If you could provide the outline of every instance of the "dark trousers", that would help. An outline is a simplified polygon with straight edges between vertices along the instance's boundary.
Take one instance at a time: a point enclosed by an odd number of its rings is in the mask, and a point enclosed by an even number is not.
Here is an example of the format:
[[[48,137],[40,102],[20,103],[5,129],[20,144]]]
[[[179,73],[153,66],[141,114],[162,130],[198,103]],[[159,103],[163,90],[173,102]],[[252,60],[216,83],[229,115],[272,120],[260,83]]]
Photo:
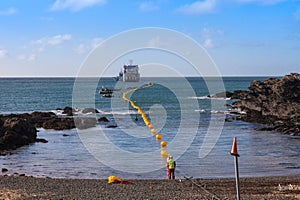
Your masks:
[[[175,179],[175,169],[168,169],[168,179]]]

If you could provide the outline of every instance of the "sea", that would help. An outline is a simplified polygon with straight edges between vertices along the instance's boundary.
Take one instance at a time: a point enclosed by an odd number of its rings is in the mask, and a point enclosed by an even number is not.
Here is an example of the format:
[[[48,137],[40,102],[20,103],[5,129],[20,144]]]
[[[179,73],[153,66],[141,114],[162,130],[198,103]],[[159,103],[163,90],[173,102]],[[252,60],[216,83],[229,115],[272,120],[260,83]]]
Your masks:
[[[60,110],[67,106],[74,107],[77,116],[84,117],[107,118],[109,122],[97,122],[95,127],[87,129],[77,129],[57,131],[38,128],[38,138],[45,138],[49,143],[35,143],[13,150],[8,155],[0,157],[1,167],[8,169],[7,174],[24,174],[28,176],[59,178],[105,179],[109,176],[114,175],[124,179],[163,179],[167,177],[166,162],[166,157],[171,154],[176,161],[176,178],[192,177],[197,178],[226,178],[235,176],[235,161],[234,156],[230,155],[234,137],[236,137],[238,154],[238,165],[240,177],[281,176],[291,176],[300,174],[300,138],[272,131],[260,131],[266,125],[244,122],[235,119],[237,111],[227,105],[236,100],[224,98],[208,98],[218,92],[241,90],[247,90],[252,80],[263,80],[269,77],[206,77],[142,77],[140,82],[130,83],[115,80],[109,77],[101,78],[90,78],[61,77],[57,78],[0,78],[0,113],[4,115],[12,113],[30,113],[36,111],[53,112],[62,117],[66,117]],[[113,97],[105,98],[98,91],[103,87],[114,89]],[[140,112],[123,99],[124,95],[140,108]],[[99,113],[82,113],[83,108],[95,108]],[[161,148],[161,141],[167,141],[167,147]],[[162,140],[157,140],[154,133],[162,135]],[[143,119],[141,111],[145,114],[148,120]],[[146,125],[146,121],[151,123],[153,127]]]

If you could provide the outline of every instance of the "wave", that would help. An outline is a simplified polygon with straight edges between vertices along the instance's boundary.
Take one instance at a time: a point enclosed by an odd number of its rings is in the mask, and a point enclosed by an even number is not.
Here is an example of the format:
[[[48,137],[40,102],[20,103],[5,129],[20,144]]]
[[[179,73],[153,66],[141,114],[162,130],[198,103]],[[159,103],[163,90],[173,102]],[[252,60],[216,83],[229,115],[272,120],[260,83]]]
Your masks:
[[[231,115],[242,114],[246,114],[246,112],[234,109],[222,110],[213,110],[205,109],[201,109],[199,110],[195,110],[195,112],[205,113],[216,114],[222,114]]]
[[[105,111],[97,109],[95,109],[99,112],[97,113],[95,114],[105,115],[125,115],[138,114],[138,112],[136,111],[131,110],[117,111]],[[76,109],[75,112],[72,113],[75,115],[94,115],[95,113],[92,112],[82,113],[82,110]],[[50,112],[52,112],[56,114],[58,116],[65,116],[67,115],[63,113],[63,110],[50,110]]]
[[[227,98],[215,97],[202,96],[198,97],[197,96],[195,97],[187,97],[190,99],[198,99],[203,100],[207,99],[220,100],[231,100],[231,98]]]

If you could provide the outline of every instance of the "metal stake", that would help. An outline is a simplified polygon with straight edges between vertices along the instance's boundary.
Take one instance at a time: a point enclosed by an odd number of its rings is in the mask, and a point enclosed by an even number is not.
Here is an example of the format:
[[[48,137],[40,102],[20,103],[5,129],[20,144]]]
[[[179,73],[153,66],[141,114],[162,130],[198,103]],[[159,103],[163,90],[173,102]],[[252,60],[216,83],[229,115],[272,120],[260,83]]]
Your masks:
[[[235,168],[236,183],[237,199],[238,200],[240,200],[240,190],[239,175],[238,160],[238,156],[234,156]]]

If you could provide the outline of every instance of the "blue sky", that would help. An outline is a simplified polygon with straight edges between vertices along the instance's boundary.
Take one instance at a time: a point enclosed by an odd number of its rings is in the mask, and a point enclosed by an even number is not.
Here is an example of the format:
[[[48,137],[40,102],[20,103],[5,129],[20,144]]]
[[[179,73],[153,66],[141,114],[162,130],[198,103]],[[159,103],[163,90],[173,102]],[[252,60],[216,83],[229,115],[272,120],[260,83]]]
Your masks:
[[[37,76],[76,76],[80,66],[92,50],[101,42],[115,34],[132,29],[146,27],[161,27],[178,31],[191,37],[204,47],[217,65],[221,75],[228,76],[232,75],[245,76],[257,75],[261,76],[268,75],[281,75],[300,71],[300,0],[181,0],[153,0],[145,1],[131,0],[51,0],[33,1],[7,0],[0,2],[0,77]],[[121,68],[118,65],[117,71]]]

